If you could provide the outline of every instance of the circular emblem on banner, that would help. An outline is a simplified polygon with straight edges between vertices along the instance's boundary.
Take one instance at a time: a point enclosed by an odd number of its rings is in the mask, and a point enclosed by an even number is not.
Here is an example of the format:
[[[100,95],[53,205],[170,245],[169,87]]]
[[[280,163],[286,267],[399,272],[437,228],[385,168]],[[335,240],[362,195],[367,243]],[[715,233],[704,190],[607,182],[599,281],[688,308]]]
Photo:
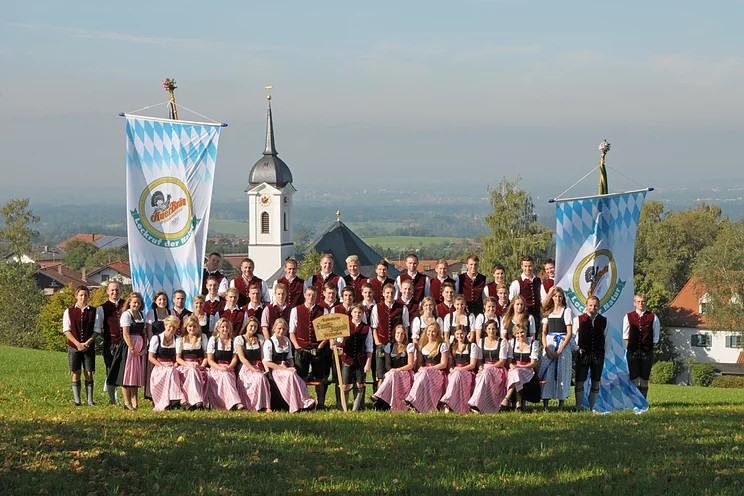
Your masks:
[[[596,296],[600,301],[600,308],[603,308],[607,302],[611,300],[618,286],[618,279],[616,263],[611,251],[607,249],[602,249],[588,255],[579,262],[574,273],[573,287],[576,291],[576,295],[580,302],[585,306],[587,298],[591,295]]]
[[[189,239],[199,221],[193,215],[192,200],[188,190],[182,181],[173,177],[162,177],[150,183],[142,192],[140,196],[137,209],[131,212],[138,230],[148,241],[159,246],[170,247],[181,246]]]

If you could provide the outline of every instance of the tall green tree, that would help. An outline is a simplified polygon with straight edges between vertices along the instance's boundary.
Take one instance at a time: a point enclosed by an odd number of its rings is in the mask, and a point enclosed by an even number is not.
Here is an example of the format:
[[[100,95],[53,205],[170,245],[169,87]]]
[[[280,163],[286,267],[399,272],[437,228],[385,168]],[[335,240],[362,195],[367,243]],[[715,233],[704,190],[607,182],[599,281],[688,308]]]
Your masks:
[[[553,241],[553,232],[546,227],[538,223],[534,205],[531,195],[518,187],[521,180],[511,181],[503,177],[501,181],[495,188],[489,189],[491,213],[484,218],[490,230],[490,234],[482,238],[481,265],[489,272],[492,265],[499,263],[505,265],[508,276],[517,277],[520,271],[520,261],[523,256],[530,255],[537,260],[544,260]]]
[[[65,265],[75,270],[80,270],[85,267],[89,268],[86,264],[87,260],[97,253],[99,249],[81,240],[74,240],[68,244],[65,250],[66,254],[65,259]]]
[[[33,213],[29,208],[30,202],[30,198],[16,199],[15,198],[8,201],[0,210],[0,214],[3,218],[4,224],[0,231],[0,238],[9,243],[11,249],[11,253],[19,256],[30,251],[32,239],[40,234],[30,226],[40,222],[40,218]]]
[[[299,263],[298,272],[299,277],[306,280],[310,278],[320,270],[320,261],[321,253],[313,250],[305,253],[303,260]]]
[[[701,251],[715,241],[721,229],[727,222],[718,206],[702,204],[695,208],[676,212],[664,212],[662,203],[652,201],[645,203],[639,224],[639,228],[636,240],[635,263],[635,291],[647,294],[649,308],[658,313],[664,313],[669,303],[691,277],[696,258]]]
[[[744,218],[734,223],[724,223],[718,235],[712,243],[700,252],[695,265],[695,272],[707,295],[705,315],[707,322],[715,329],[739,332],[741,336],[744,326]]]

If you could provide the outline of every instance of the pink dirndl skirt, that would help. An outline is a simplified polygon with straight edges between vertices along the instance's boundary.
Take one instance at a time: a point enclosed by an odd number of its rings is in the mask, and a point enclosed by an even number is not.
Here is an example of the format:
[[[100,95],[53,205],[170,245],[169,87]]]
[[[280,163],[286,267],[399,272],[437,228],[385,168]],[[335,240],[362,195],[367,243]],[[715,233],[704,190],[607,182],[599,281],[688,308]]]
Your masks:
[[[169,406],[171,400],[183,400],[182,389],[182,379],[176,367],[158,367],[154,366],[150,375],[150,391],[154,406],[154,411],[162,411]]]
[[[145,379],[147,354],[145,348],[145,341],[143,336],[138,334],[131,334],[130,339],[136,352],[143,352],[143,356],[136,357],[133,352],[128,353],[127,356],[123,378],[123,386],[134,387],[141,387],[146,385]]]
[[[284,400],[287,404],[291,413],[310,408],[315,405],[315,401],[309,395],[305,382],[293,371],[277,369],[273,369],[271,372],[273,379]]]
[[[212,409],[223,410],[230,410],[242,402],[237,388],[235,370],[219,370],[210,368],[207,373],[207,397]]]
[[[206,370],[200,367],[178,366],[178,373],[181,378],[182,396],[188,405],[192,406],[200,403],[204,404],[206,401]]]
[[[506,394],[507,373],[503,367],[489,366],[487,365],[476,375],[474,391],[468,403],[480,413],[495,413],[499,411],[503,400]]]
[[[414,375],[412,371],[388,371],[385,375],[383,381],[373,396],[389,404],[392,411],[404,411],[408,408],[404,401],[412,389]]]
[[[507,389],[514,387],[516,391],[521,391],[524,385],[528,383],[536,373],[533,368],[516,367],[509,370],[507,377]]]
[[[416,372],[411,390],[405,400],[405,402],[421,413],[426,413],[436,411],[440,401],[446,389],[447,381],[447,377],[445,372],[431,367],[422,367]]]
[[[465,370],[461,368],[455,367],[448,377],[446,392],[439,402],[446,404],[451,411],[458,413],[467,413],[469,409],[468,401],[473,393],[475,380],[475,373],[471,370]]]
[[[246,410],[253,410],[257,411],[270,409],[270,387],[268,379],[264,373],[251,370],[243,364],[238,376],[238,388],[242,402]],[[260,362],[256,362],[252,365],[263,372],[263,364]]]

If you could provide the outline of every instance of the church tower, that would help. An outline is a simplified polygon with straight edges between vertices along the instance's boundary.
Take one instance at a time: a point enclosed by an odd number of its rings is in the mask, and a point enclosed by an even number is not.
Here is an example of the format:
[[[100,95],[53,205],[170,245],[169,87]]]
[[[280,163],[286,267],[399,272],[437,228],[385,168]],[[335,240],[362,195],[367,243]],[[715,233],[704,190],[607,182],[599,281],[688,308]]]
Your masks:
[[[255,275],[266,280],[281,268],[286,258],[294,255],[292,219],[292,201],[295,190],[292,184],[292,175],[288,166],[278,156],[275,145],[271,104],[271,93],[267,97],[268,103],[266,137],[266,143],[263,155],[252,168],[249,175],[249,184],[246,192],[248,196],[249,226],[249,257],[255,262]],[[270,84],[267,89],[271,89]]]

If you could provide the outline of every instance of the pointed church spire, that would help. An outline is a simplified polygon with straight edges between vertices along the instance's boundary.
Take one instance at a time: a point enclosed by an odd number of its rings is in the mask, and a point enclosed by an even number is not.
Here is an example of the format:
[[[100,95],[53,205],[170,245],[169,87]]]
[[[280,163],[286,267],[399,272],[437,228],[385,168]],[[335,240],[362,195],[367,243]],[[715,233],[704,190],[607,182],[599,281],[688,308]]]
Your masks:
[[[266,145],[264,155],[272,155],[276,157],[277,153],[274,140],[273,121],[271,107],[271,98],[272,100],[271,92],[272,86],[269,82],[265,87],[267,91],[268,108],[267,115],[266,140]]]

